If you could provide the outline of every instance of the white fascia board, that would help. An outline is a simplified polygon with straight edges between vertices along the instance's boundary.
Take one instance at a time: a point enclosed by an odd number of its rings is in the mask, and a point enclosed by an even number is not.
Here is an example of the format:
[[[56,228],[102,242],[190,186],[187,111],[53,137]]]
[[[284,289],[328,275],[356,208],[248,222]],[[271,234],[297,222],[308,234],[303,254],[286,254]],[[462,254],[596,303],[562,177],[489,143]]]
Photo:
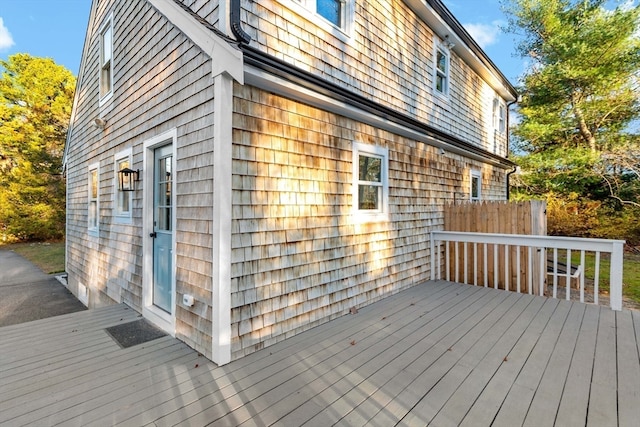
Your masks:
[[[448,40],[455,45],[451,50],[453,51],[461,58],[507,102],[516,100],[507,87],[505,87],[501,80],[466,44],[457,34],[425,0],[403,0],[432,30],[437,35],[443,40],[448,35]]]
[[[178,5],[172,0],[148,0],[153,6],[205,53],[212,59],[212,72],[213,78],[225,72],[239,83],[244,85],[244,69],[243,56],[241,51],[233,47],[225,40],[206,27]]]
[[[350,118],[413,140],[418,141],[473,159],[505,169],[509,169],[512,167],[500,162],[494,158],[470,152],[460,147],[440,140],[420,132],[358,108],[301,86],[248,64],[245,68],[245,80],[246,84],[310,105],[317,108]]]

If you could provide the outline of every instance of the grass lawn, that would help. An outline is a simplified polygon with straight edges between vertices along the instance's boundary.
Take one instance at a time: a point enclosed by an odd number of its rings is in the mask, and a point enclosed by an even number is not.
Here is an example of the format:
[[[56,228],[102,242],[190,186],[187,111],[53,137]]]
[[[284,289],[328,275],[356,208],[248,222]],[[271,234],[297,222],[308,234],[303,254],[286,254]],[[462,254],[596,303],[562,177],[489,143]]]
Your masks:
[[[60,242],[46,243],[19,243],[0,246],[1,250],[12,250],[29,260],[40,268],[44,272],[48,274],[63,272],[65,271],[65,241]]]

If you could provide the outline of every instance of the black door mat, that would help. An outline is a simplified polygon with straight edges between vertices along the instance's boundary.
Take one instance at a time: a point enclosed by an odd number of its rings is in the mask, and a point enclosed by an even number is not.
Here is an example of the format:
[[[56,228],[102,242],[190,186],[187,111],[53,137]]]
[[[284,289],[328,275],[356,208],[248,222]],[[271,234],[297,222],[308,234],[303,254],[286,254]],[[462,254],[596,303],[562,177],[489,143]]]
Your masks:
[[[142,318],[141,319],[107,328],[105,330],[122,348],[126,348],[151,341],[167,335],[167,334]]]

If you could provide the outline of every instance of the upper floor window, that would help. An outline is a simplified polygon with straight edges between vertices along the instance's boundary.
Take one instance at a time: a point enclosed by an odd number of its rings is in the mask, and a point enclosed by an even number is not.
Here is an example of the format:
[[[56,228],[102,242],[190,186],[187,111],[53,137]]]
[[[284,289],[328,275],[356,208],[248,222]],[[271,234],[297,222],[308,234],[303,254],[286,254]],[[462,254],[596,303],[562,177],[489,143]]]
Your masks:
[[[506,130],[506,107],[504,103],[500,99],[496,97],[493,103],[493,117],[494,129],[501,134],[504,134]]]
[[[439,44],[436,46],[435,65],[435,74],[434,78],[435,82],[434,87],[437,94],[447,96],[449,95],[450,77],[449,69],[450,65],[449,51]]]
[[[354,178],[353,187],[354,212],[362,214],[371,219],[381,219],[388,214],[388,150],[385,148],[359,143],[354,143],[353,158],[353,174]]]
[[[119,180],[118,171],[131,168],[131,150],[129,149],[115,155],[114,174],[114,183],[115,205],[115,209],[114,214],[116,222],[123,223],[130,223],[132,216],[132,197],[133,193],[130,191],[123,191],[119,189]],[[134,179],[130,176],[122,179]]]
[[[333,25],[345,31],[347,26],[349,11],[348,2],[352,0],[293,0],[297,3],[301,5],[306,9],[320,16]]]
[[[482,184],[482,177],[481,172],[476,170],[471,170],[470,193],[470,201],[477,201],[481,200]]]
[[[100,100],[103,101],[107,97],[112,94],[113,86],[113,34],[112,17],[110,16],[100,30],[100,72],[99,76],[100,96]]]
[[[89,166],[88,175],[88,233],[94,235],[98,235],[99,227],[99,164],[96,163]]]

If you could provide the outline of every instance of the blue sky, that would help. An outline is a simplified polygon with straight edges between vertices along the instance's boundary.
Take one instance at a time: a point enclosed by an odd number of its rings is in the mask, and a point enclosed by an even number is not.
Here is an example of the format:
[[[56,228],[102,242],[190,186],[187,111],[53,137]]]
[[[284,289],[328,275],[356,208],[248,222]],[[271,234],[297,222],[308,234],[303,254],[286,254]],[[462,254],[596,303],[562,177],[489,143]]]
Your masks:
[[[28,53],[34,56],[53,58],[56,63],[63,65],[77,76],[91,0],[0,0],[0,58],[5,59],[15,53]],[[508,78],[514,83],[523,70],[522,60],[511,57],[515,47],[511,36],[500,33],[498,26],[506,21],[500,10],[499,0],[445,0],[445,3],[456,17],[460,20]]]
[[[17,53],[27,53],[33,56],[53,58],[55,62],[68,68],[74,75],[78,74],[91,0],[0,0],[0,58],[6,60],[8,56]]]

